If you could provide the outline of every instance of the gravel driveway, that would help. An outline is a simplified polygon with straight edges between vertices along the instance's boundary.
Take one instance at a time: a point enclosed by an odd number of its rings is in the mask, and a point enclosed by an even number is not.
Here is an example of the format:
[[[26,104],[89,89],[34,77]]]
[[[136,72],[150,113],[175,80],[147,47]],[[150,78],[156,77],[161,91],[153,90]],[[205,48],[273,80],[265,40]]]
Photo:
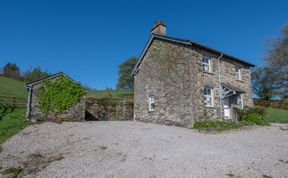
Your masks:
[[[275,177],[288,177],[288,125],[281,124],[262,127],[255,127],[215,134],[198,133],[194,130],[170,126],[165,126],[147,123],[124,121],[120,122],[116,121],[112,122],[102,122],[64,123],[60,124],[48,123],[30,126],[9,140],[2,146],[3,150],[0,154],[0,169],[19,165],[24,168],[21,176],[26,177],[138,177],[252,177],[270,176]]]

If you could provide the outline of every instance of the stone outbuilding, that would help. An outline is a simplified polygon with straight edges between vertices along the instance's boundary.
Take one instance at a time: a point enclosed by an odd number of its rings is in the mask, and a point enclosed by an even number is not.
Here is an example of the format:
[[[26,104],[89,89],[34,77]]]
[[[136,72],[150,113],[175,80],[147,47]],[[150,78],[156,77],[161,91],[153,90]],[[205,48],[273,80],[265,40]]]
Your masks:
[[[51,117],[54,117],[50,115],[46,116],[39,107],[39,97],[38,92],[39,94],[39,88],[43,82],[43,81],[48,80],[52,81],[57,79],[57,78],[61,76],[67,78],[73,82],[80,85],[80,84],[62,72],[60,72],[39,80],[31,82],[26,84],[26,87],[28,91],[27,108],[26,117],[29,119],[34,119],[39,121],[50,120],[56,119]],[[85,96],[82,96],[77,104],[73,106],[69,109],[61,113],[59,116],[62,120],[77,121],[84,121],[85,119]]]
[[[151,31],[151,36],[142,53],[132,73],[134,77],[134,120],[146,121],[170,125],[177,125],[187,127],[191,127],[196,120],[224,118],[227,119],[235,119],[234,107],[242,108],[246,106],[253,106],[252,93],[252,88],[250,70],[254,65],[248,62],[220,51],[211,48],[189,40],[172,37],[166,35],[166,24],[162,21],[155,23]]]

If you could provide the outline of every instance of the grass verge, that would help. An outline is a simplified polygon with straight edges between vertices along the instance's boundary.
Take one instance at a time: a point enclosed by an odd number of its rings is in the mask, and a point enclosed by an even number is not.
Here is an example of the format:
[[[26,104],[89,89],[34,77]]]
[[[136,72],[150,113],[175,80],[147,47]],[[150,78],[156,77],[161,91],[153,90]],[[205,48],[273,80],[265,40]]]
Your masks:
[[[288,123],[288,110],[272,108],[268,108],[264,111],[266,111],[265,119],[267,122],[274,123]]]
[[[13,112],[6,114],[0,121],[0,146],[8,139],[20,131],[28,125],[28,123],[25,118],[25,109],[23,108],[16,108]]]

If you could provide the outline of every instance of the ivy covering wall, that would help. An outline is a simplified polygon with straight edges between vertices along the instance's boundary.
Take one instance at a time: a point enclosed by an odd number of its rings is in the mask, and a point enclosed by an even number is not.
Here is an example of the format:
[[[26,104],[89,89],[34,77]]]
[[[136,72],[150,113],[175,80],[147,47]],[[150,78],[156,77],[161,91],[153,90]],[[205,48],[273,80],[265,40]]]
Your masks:
[[[56,115],[63,112],[63,111],[67,110],[76,104],[86,92],[84,88],[80,85],[63,76],[61,76],[52,81],[50,80],[46,80],[40,85],[39,92],[39,106],[45,115],[47,115],[51,113],[56,114]]]

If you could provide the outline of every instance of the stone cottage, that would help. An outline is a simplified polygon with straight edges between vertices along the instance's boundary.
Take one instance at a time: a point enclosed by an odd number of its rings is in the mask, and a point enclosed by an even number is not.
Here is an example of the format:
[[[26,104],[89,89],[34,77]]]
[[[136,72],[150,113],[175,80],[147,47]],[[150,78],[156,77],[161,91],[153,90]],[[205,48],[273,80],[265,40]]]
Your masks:
[[[171,37],[166,35],[166,27],[165,23],[160,21],[154,24],[151,36],[142,53],[132,73],[135,81],[134,86],[134,120],[148,121],[163,124],[190,127],[196,120],[221,118],[230,119],[234,119],[235,115],[233,111],[234,107],[242,108],[245,106],[253,106],[250,70],[254,65],[241,59],[235,57],[192,41],[188,40]]]
[[[52,115],[48,115],[46,116],[40,108],[39,105],[39,97],[38,92],[39,94],[39,88],[43,82],[43,81],[48,80],[52,81],[57,79],[59,76],[65,77],[77,84],[79,84],[67,75],[62,72],[60,72],[52,75],[46,78],[45,78],[32,82],[26,84],[26,87],[28,91],[27,107],[26,116],[29,119],[34,119],[40,121],[47,120],[51,120],[55,119]],[[62,113],[61,113],[59,117],[63,120],[76,121],[84,121],[85,119],[85,96],[83,96],[76,105],[73,106]]]

